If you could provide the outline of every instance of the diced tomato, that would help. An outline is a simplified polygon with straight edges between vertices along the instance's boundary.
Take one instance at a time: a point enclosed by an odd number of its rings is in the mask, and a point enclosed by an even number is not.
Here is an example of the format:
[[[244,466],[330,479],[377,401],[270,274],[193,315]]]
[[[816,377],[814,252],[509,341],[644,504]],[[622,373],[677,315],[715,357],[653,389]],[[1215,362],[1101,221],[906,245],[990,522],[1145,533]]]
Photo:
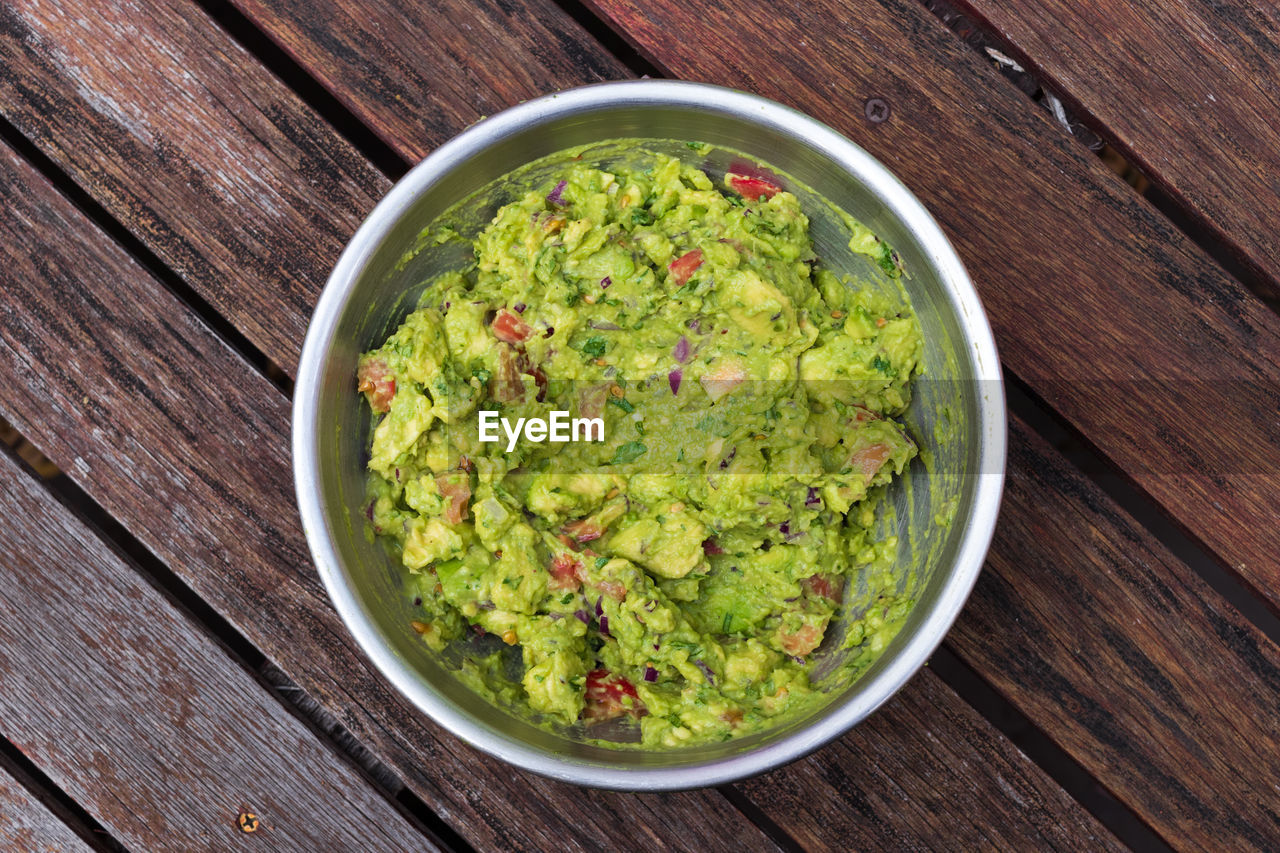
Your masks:
[[[832,578],[822,574],[816,574],[800,581],[801,587],[811,595],[829,600],[838,603],[842,600],[843,592],[843,585],[838,577]]]
[[[638,717],[645,713],[645,709],[634,686],[625,678],[599,667],[586,675],[585,690],[586,704],[582,715],[585,720],[594,722],[611,719],[626,714]]]
[[[358,391],[365,393],[372,410],[376,413],[388,412],[396,391],[396,381],[385,361],[377,358],[361,360],[358,370]]]
[[[795,656],[803,656],[809,654],[822,642],[822,631],[814,625],[804,623],[793,633],[780,630],[778,637],[782,649],[788,654]]]
[[[436,477],[437,486],[441,494],[447,501],[443,516],[445,521],[450,524],[458,524],[467,517],[468,503],[471,496],[471,490],[469,480],[457,475],[444,474]]]
[[[582,543],[592,541],[601,537],[603,533],[598,522],[593,519],[577,519],[564,524],[563,531],[574,538],[577,542]]]
[[[703,264],[704,260],[701,249],[694,249],[674,260],[668,265],[671,280],[678,286],[685,284],[696,270]]]
[[[534,330],[527,324],[523,322],[517,314],[504,308],[499,310],[491,324],[491,329],[494,335],[500,340],[510,344],[518,344],[530,338]]]
[[[725,177],[730,187],[745,198],[755,200],[761,197],[771,198],[781,191],[780,187],[759,177],[736,174],[730,174]]]
[[[870,481],[880,469],[888,459],[891,453],[891,449],[887,444],[877,443],[857,450],[851,455],[850,460],[852,467],[860,473],[866,481]]]
[[[552,589],[573,591],[578,589],[584,577],[584,568],[582,562],[569,554],[559,554],[553,558],[549,570],[552,577],[549,585]]]
[[[605,594],[618,601],[622,601],[626,593],[626,588],[622,583],[615,581],[602,581],[594,585],[596,589]]]

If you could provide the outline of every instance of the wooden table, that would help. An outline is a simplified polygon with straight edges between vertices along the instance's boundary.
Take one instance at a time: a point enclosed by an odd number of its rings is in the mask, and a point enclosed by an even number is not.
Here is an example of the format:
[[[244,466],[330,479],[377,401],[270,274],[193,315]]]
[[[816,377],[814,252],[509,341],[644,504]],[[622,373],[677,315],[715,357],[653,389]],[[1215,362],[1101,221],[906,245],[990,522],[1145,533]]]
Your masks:
[[[705,8],[675,0],[432,0],[4,0],[0,5],[0,409],[24,455],[0,454],[0,846],[16,849],[582,850],[1280,848],[1280,515],[1280,323],[1274,311],[1280,265],[1280,15],[1262,0],[1109,0],[1105,3],[881,0],[729,1]],[[888,164],[934,212],[962,254],[991,315],[1011,387],[1012,439],[1008,489],[994,546],[976,591],[933,663],[869,721],[807,759],[738,785],[667,795],[586,791],[513,770],[462,744],[411,708],[368,664],[329,606],[296,520],[288,448],[290,381],[312,305],[346,238],[405,168],[482,115],[562,87],[647,73],[721,83],[779,99],[829,122]],[[1136,180],[1125,182],[1086,143],[1097,138]]]

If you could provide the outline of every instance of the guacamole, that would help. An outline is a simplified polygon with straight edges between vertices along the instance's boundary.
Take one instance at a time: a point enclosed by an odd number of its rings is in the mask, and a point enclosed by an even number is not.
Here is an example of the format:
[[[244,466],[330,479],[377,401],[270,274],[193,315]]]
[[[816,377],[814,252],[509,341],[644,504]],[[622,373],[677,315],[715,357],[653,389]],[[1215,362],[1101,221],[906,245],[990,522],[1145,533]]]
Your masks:
[[[567,157],[561,176],[505,205],[474,240],[474,263],[433,280],[419,304],[382,346],[360,358],[358,381],[376,421],[370,448],[370,526],[403,565],[416,614],[413,627],[430,646],[489,650],[463,667],[486,691],[549,725],[578,727],[585,738],[629,720],[637,743],[657,749],[724,739],[760,729],[816,702],[815,651],[836,647],[862,667],[876,657],[911,605],[892,582],[893,540],[876,537],[877,502],[918,451],[902,422],[923,347],[911,310],[842,279],[815,259],[805,214],[783,180],[754,166],[714,178],[677,158],[653,153],[630,167],[604,171]],[[603,426],[599,433],[560,443],[525,432],[520,440],[482,441],[482,418],[498,415],[512,423],[548,420],[556,412]],[[897,255],[851,219],[850,244],[896,278]],[[845,606],[860,614],[839,632],[827,630]],[[501,661],[519,654],[513,680],[503,678]]]

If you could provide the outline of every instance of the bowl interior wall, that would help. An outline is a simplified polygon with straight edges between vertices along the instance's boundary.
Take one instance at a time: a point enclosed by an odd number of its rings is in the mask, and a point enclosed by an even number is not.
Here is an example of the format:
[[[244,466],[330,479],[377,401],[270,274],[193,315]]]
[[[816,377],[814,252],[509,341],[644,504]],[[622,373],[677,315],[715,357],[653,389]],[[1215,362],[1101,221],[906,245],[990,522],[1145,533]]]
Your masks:
[[[360,352],[378,346],[413,307],[427,279],[466,260],[455,248],[421,250],[406,263],[424,226],[459,201],[521,165],[570,147],[616,138],[674,139],[669,145],[649,144],[721,174],[737,151],[756,158],[812,188],[862,222],[896,248],[909,275],[902,281],[924,330],[927,374],[919,379],[908,419],[923,449],[932,455],[931,471],[918,461],[910,466],[910,488],[894,486],[896,511],[887,521],[898,529],[900,564],[909,568],[917,604],[902,632],[868,674],[883,665],[931,609],[942,580],[939,568],[950,565],[968,518],[979,448],[978,396],[988,391],[967,378],[977,372],[957,316],[957,303],[926,250],[879,197],[822,152],[780,128],[764,128],[733,115],[674,107],[626,105],[594,111],[513,132],[487,149],[459,159],[454,168],[419,195],[368,258],[337,327],[326,361],[317,418],[321,492],[339,560],[356,595],[381,631],[383,641],[438,692],[494,730],[564,756],[626,765],[671,766],[722,758],[787,735],[810,722],[804,717],[752,737],[670,753],[605,750],[535,726],[482,701],[448,672],[408,627],[411,611],[402,590],[402,569],[392,564],[380,546],[368,542],[361,507],[365,493],[364,450],[370,415],[351,385]],[[815,196],[801,191],[817,250],[824,265],[885,287],[890,286],[874,267],[848,250],[842,224]],[[469,218],[477,231],[505,199],[500,191],[471,203]],[[815,713],[825,715],[860,688],[856,683],[833,686],[831,704]],[[961,508],[949,529],[934,523],[935,514],[950,501]],[[682,144],[693,139],[732,150],[703,155]]]

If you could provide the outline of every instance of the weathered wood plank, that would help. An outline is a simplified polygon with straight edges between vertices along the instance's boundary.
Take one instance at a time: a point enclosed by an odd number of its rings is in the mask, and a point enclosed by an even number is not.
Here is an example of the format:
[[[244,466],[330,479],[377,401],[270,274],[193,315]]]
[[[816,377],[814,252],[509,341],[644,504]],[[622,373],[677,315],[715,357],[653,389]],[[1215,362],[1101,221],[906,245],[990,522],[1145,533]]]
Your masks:
[[[647,56],[674,75],[747,88],[798,107],[834,125],[886,163],[928,204],[962,254],[989,311],[1005,363],[1275,608],[1280,610],[1280,522],[1274,498],[1280,483],[1280,320],[1125,186],[918,4],[907,0],[814,0],[780,14],[776,4],[750,0],[698,10],[675,0],[592,0]],[[885,99],[892,109],[887,122],[868,122],[862,105],[871,95]]]
[[[11,776],[0,768],[0,836],[10,849],[43,853],[86,853],[92,849],[69,827],[49,810],[43,803]]]
[[[311,568],[295,516],[287,460],[287,404],[278,391],[215,339],[182,305],[58,199],[47,185],[10,158],[0,172],[6,202],[0,222],[0,255],[4,260],[6,322],[0,329],[0,378],[14,386],[0,409],[126,527],[366,743],[469,841],[484,849],[597,849],[603,846],[718,850],[769,849],[770,843],[714,790],[672,795],[623,795],[582,790],[511,770],[448,737],[414,711],[367,665],[333,612]],[[1084,827],[1101,838],[1101,830],[1052,784],[1025,769],[1026,782],[1012,786],[986,768],[1027,763],[983,722],[979,737],[952,722],[967,713],[956,694],[936,684],[932,692],[944,712],[929,719],[888,711],[882,724],[895,733],[893,740],[852,735],[850,742],[871,766],[911,768],[903,778],[924,780],[950,795],[937,803],[941,822],[970,824],[998,812],[1021,839],[1052,839],[1048,826]],[[992,762],[943,775],[934,769],[936,741],[960,744],[971,754],[993,753]],[[921,827],[887,805],[876,817],[897,836],[925,843]],[[1028,821],[1017,801],[1031,795],[1042,823]]]
[[[1015,850],[1107,850],[1124,848],[1036,766],[926,668],[882,709],[844,738],[802,761],[738,785],[806,850],[1002,849]],[[1009,797],[992,812],[992,802],[973,784],[980,779],[986,784],[992,781]]]
[[[1280,108],[1280,18],[1273,3],[1184,0],[1157,3],[1132,0],[1096,5],[1053,0],[1014,7],[989,0],[958,0],[957,5],[997,32],[1023,56],[1031,68],[1082,115],[1088,115],[1126,155],[1275,287],[1280,286],[1280,191],[1280,129],[1274,119]]]
[[[480,117],[562,87],[630,77],[625,67],[550,0],[525,0],[519,4],[494,0],[434,0],[424,3],[401,0],[325,0],[303,4],[266,0],[232,0],[238,8],[337,96],[356,115],[407,160],[414,162]]]
[[[245,833],[236,825],[239,813],[253,813],[263,821],[257,829],[275,850],[435,848],[392,804],[327,747],[206,635],[29,476],[5,453],[0,453],[0,586],[0,727],[7,738],[118,840],[135,849],[174,850],[231,846]],[[36,842],[40,824],[27,824],[28,836]],[[7,802],[0,823],[16,821]]]
[[[1280,841],[1280,714],[1280,649],[1038,437],[1015,420],[1008,483],[1001,519],[986,570],[946,643],[983,675],[1177,849],[1278,849]]]
[[[72,6],[21,1],[0,6],[0,110],[271,359],[292,373],[313,302],[350,233],[389,186],[389,181],[194,4],[177,0],[144,4],[91,0]],[[522,98],[619,74],[619,67],[570,19],[545,0],[535,16],[514,5],[493,7],[450,0],[417,18],[390,9],[376,20],[363,5],[306,5],[318,20],[334,27],[326,36],[316,25],[276,33],[305,61],[335,51],[345,64],[314,68],[323,77],[359,79],[405,106],[403,125],[383,130],[424,152],[482,116]],[[415,63],[397,63],[378,44],[419,43]]]
[[[657,849],[773,849],[773,845],[714,790],[664,796],[635,796],[589,791],[519,773],[446,735],[416,711],[372,669],[333,610],[310,561],[297,516],[289,468],[289,403],[277,389],[212,334],[191,311],[83,218],[40,177],[6,150],[0,161],[0,311],[0,375],[15,383],[0,401],[2,414],[295,681],[329,709],[467,840],[484,850],[625,848],[643,839]]]
[[[1008,348],[1006,345],[1006,353]],[[990,297],[987,298],[990,300]]]
[[[1274,849],[1280,842],[1280,799],[1273,781],[1280,776],[1280,719],[1274,711],[1280,692],[1280,648],[1233,609],[1045,443],[1015,419],[1008,486],[997,535],[986,569],[946,645],[989,679],[1032,720],[1177,849]],[[806,845],[825,846],[847,837],[854,848],[902,847],[906,842],[861,809],[893,808],[924,837],[937,799],[966,795],[941,789],[938,772],[925,781],[911,777],[916,767],[867,766],[865,740],[894,736],[874,717],[842,742],[804,762],[741,786],[781,826]],[[1026,849],[1027,839],[999,836],[1009,825],[1001,819],[967,824],[945,819],[934,831],[954,846]],[[919,720],[957,712],[931,698],[934,681],[921,675],[893,701],[908,707],[894,717]],[[1000,760],[998,749],[968,755],[975,733],[960,741],[931,742],[937,767],[965,767]],[[1060,834],[1034,844],[1093,849],[1099,844],[1065,825]],[[999,779],[1014,779],[1006,767],[995,767]],[[1042,817],[1026,813],[1033,825],[1044,826]],[[1021,792],[1018,801],[1036,802]]]
[[[310,309],[344,242],[390,183],[191,2],[134,3],[91,0],[71,5],[19,1],[0,5],[0,109],[161,258],[273,360],[288,368],[296,362]]]

